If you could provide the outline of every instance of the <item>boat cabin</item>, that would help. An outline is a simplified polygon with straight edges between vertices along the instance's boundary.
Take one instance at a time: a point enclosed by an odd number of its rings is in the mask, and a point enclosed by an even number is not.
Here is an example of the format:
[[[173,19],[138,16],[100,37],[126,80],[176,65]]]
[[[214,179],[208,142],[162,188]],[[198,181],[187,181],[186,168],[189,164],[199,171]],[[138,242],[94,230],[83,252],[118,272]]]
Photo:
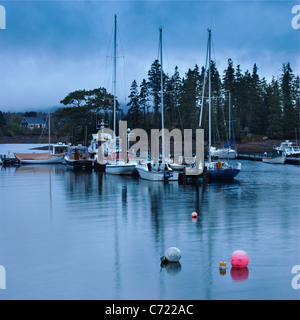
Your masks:
[[[52,150],[52,154],[55,155],[62,155],[66,153],[69,147],[69,145],[64,144],[61,142],[57,143],[59,144],[53,145]]]
[[[83,146],[76,146],[72,147],[69,147],[67,153],[70,160],[74,160],[76,161],[81,160],[85,160],[89,159],[89,155],[88,148]]]

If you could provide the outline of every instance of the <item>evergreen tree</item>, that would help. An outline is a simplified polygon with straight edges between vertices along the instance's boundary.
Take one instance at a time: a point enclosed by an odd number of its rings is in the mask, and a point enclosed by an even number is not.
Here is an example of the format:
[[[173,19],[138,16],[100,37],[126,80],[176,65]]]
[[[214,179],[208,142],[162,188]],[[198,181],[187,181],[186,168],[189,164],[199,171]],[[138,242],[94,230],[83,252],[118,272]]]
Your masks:
[[[176,65],[174,73],[172,77],[167,79],[166,84],[166,92],[164,101],[165,107],[164,106],[165,114],[165,125],[170,129],[177,128],[182,125],[181,124],[182,122],[179,107],[181,92],[181,87],[182,85],[180,76],[179,75],[178,68]]]
[[[250,132],[253,134],[264,134],[266,130],[264,121],[264,117],[269,113],[264,110],[263,103],[262,84],[260,80],[257,72],[258,68],[256,64],[254,64],[250,82],[249,90],[250,96],[249,95],[250,113]]]
[[[274,139],[278,139],[282,138],[283,134],[282,125],[282,113],[281,102],[280,89],[278,81],[273,78],[271,84],[266,85],[266,91],[264,100],[264,104],[266,108],[268,108],[269,112],[268,121],[268,125],[266,133],[269,138]]]
[[[199,120],[197,116],[197,82],[199,78],[199,72],[197,67],[193,70],[189,69],[183,81],[182,88],[182,92],[180,104],[180,111],[182,116],[183,124],[184,129],[196,129],[198,126],[198,122]]]
[[[129,109],[127,114],[126,119],[128,122],[128,127],[133,128],[140,128],[143,123],[143,113],[140,107],[139,102],[139,97],[138,86],[136,81],[135,79],[132,83],[129,96],[130,100],[127,106],[129,106]]]
[[[212,117],[212,129],[213,137],[214,141],[223,142],[227,139],[227,134],[224,110],[224,100],[222,96],[222,84],[219,73],[217,69],[214,61],[211,61],[211,87],[212,109],[211,113]]]
[[[6,120],[3,113],[0,111],[0,128],[6,125]]]
[[[294,138],[295,134],[295,130],[299,125],[299,114],[297,114],[295,101],[294,98],[293,86],[294,80],[294,76],[291,68],[289,63],[284,63],[282,69],[283,73],[281,77],[282,102],[283,104],[283,128],[285,137],[288,139]]]
[[[223,79],[223,87],[225,91],[231,92],[232,98],[234,101],[235,99],[235,70],[233,66],[233,62],[232,59],[228,59],[228,64],[227,68],[224,72]]]
[[[295,108],[297,121],[298,125],[296,129],[296,134],[297,140],[300,140],[299,135],[299,126],[300,108],[300,79],[299,75],[297,75],[294,82],[293,87],[294,96],[295,104]]]
[[[235,135],[236,139],[242,139],[243,135],[244,128],[247,126],[247,108],[246,108],[248,96],[247,95],[247,87],[245,86],[245,82],[240,65],[237,65],[235,75],[235,84],[234,88],[235,96],[233,100],[232,98],[233,112],[234,125]]]
[[[149,102],[149,93],[148,84],[144,78],[140,86],[139,102],[141,110],[143,111],[143,120],[144,122],[143,127],[144,129],[148,129],[148,127],[146,123],[148,118],[149,110],[150,104],[149,106],[148,100]]]
[[[150,95],[152,96],[153,106],[154,111],[153,118],[153,125],[157,128],[159,128],[159,113],[161,100],[161,96],[160,92],[161,88],[161,74],[160,65],[158,60],[155,60],[152,64],[150,69],[148,73],[148,83],[150,91]]]

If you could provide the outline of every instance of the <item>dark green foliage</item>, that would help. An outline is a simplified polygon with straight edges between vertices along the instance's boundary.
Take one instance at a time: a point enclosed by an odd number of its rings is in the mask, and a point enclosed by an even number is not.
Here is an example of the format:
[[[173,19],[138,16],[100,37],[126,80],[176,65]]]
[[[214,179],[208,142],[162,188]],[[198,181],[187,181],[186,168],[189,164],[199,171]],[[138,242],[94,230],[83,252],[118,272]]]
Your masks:
[[[283,108],[283,130],[287,138],[293,138],[295,135],[295,128],[299,128],[299,112],[297,112],[294,87],[295,86],[294,77],[292,70],[289,63],[285,63],[287,64],[283,64],[282,71],[283,73],[281,77],[282,104]]]
[[[87,135],[89,139],[90,135],[97,132],[97,122],[100,118],[107,118],[112,128],[112,121],[107,112],[110,110],[111,119],[113,116],[113,96],[107,92],[105,88],[98,88],[91,90],[78,90],[70,93],[60,102],[67,107],[60,108],[53,113],[53,117],[54,129],[58,137],[62,136],[66,136],[72,143],[83,142],[86,137],[85,135],[87,127]],[[119,105],[117,102],[117,110],[119,110]]]
[[[0,111],[0,128],[6,125],[6,120],[3,113]]]
[[[135,79],[132,83],[131,87],[131,91],[129,96],[130,100],[127,106],[129,106],[128,112],[125,118],[128,122],[127,126],[130,128],[140,128],[142,127],[144,122],[143,119],[144,116],[143,111],[139,102],[139,98],[140,98],[138,90],[138,86],[136,82],[136,80]]]

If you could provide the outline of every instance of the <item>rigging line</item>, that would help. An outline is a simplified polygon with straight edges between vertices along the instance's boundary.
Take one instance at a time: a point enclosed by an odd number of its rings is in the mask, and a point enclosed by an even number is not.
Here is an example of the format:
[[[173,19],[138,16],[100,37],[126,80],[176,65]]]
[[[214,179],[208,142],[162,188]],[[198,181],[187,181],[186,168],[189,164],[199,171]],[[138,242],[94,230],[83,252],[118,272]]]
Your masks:
[[[214,60],[212,61],[214,61],[216,70],[217,70],[217,65],[215,51],[214,49],[213,38],[211,40],[212,44],[212,48]]]
[[[207,42],[206,60],[205,64],[204,77],[203,81],[202,96],[201,108],[199,122],[199,127],[201,127],[202,117],[203,113],[204,101],[205,85],[206,84],[207,68],[208,56],[209,46],[209,42]]]
[[[112,40],[114,32],[114,26],[111,31],[109,43],[106,54],[105,70],[104,81],[106,87],[107,89],[111,88],[111,90],[109,91],[113,92],[111,77],[112,73],[112,54],[110,56],[110,52],[111,54],[113,49],[112,46]],[[109,75],[107,75],[109,69],[111,72],[109,72]],[[108,67],[108,59],[110,63]],[[108,84],[111,83],[111,85]],[[105,82],[106,81],[107,79],[107,82]],[[108,79],[107,78],[108,76]]]
[[[124,93],[124,97],[125,101],[127,101],[126,92],[127,83],[126,82],[126,78],[125,74],[126,74],[125,62],[125,58],[124,51],[121,39],[120,33],[118,27],[117,29],[118,37],[120,45],[121,50],[121,54],[120,58],[124,59],[123,60],[123,78],[124,82],[123,85]]]
[[[162,42],[163,42],[163,50],[164,48],[163,52],[164,51],[168,66],[168,70],[170,71],[171,69],[169,61],[168,54],[166,48],[164,38]],[[165,72],[164,73],[167,77],[168,73]]]

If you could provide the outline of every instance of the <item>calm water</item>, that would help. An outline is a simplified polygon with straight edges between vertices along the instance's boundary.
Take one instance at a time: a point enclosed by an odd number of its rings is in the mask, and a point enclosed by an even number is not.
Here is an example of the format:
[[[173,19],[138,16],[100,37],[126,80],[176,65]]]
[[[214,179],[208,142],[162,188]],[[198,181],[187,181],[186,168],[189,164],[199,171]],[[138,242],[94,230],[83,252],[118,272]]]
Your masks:
[[[174,182],[165,185],[159,182],[149,182],[132,177],[116,177],[99,173],[73,172],[62,166],[29,166],[2,168],[0,172],[0,264],[6,269],[6,290],[0,290],[0,299],[295,299],[299,299],[299,291],[292,288],[292,267],[299,264],[299,167],[291,165],[270,165],[259,162],[242,161],[242,171],[233,183],[213,183],[206,186],[182,186]],[[173,246],[179,247],[183,255],[180,264],[160,268],[160,257],[167,248]],[[231,252],[241,248],[248,253],[250,260],[248,268],[243,271],[231,270],[230,261]],[[0,154],[28,150],[29,145],[0,145]],[[225,275],[219,272],[219,261],[227,261],[227,267]],[[194,211],[198,212],[198,219],[193,221],[190,214]]]

